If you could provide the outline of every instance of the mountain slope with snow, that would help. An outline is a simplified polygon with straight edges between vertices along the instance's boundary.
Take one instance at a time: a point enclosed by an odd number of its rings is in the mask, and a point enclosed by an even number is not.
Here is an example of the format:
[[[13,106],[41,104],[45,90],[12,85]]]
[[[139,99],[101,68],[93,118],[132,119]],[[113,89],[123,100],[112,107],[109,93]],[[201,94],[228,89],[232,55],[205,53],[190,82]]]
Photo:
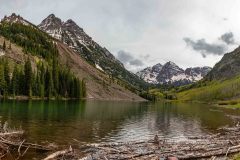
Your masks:
[[[14,14],[10,16],[6,16],[1,20],[0,25],[0,44],[2,44],[6,41],[7,46],[7,50],[0,49],[0,58],[6,58],[9,60],[9,64],[16,63],[22,65],[28,58],[30,58],[33,69],[36,69],[37,63],[40,61],[44,61],[45,66],[46,65],[51,62],[52,57],[48,57],[45,55],[53,54],[56,56],[58,64],[65,67],[77,77],[85,82],[86,86],[87,95],[86,96],[87,99],[110,100],[138,101],[145,101],[144,99],[138,96],[138,90],[131,85],[125,81],[119,79],[108,74],[103,70],[101,66],[95,66],[88,63],[80,54],[80,53],[69,47],[69,45],[63,43],[59,40],[50,36],[46,33],[45,33],[36,26],[30,22],[18,15]],[[31,43],[32,46],[40,46],[42,50],[32,50],[29,46],[28,53],[24,47],[24,43]],[[43,48],[48,47],[51,43],[55,44],[52,50]],[[56,20],[53,28],[59,25],[59,20]],[[8,48],[11,40],[11,49]],[[20,37],[20,40],[16,39],[16,37]],[[51,22],[46,21],[46,24]],[[40,44],[39,41],[43,41]],[[13,68],[10,68],[11,72]],[[39,40],[35,42],[36,39]],[[15,65],[10,65],[12,67]],[[14,39],[10,38],[14,37]]]
[[[199,81],[209,73],[211,69],[210,67],[200,67],[188,68],[185,70],[176,65],[175,63],[171,62],[167,62],[165,65],[157,64],[152,67],[148,67],[138,72],[137,73],[138,76],[145,81],[149,83],[156,84],[170,84],[178,86],[188,84]]]

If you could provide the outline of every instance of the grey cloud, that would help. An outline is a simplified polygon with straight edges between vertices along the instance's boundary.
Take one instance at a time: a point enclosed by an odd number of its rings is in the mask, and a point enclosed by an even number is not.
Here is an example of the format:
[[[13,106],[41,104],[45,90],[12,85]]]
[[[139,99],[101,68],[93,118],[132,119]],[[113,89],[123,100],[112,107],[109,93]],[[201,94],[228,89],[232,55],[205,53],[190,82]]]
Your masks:
[[[144,64],[141,60],[137,59],[133,60],[129,62],[131,64],[129,65],[139,66],[143,66]]]
[[[146,60],[148,60],[150,57],[150,55],[148,54],[144,55],[143,54],[143,58]]]
[[[220,37],[220,41],[221,40],[227,44],[230,45],[231,44],[235,44],[234,36],[232,32],[228,32],[224,34]]]
[[[129,53],[122,50],[117,53],[117,57],[122,63],[126,65],[127,64],[134,66],[140,67],[138,66],[142,66],[145,64],[139,59],[135,58]]]
[[[227,46],[226,45],[210,43],[207,43],[205,39],[200,39],[196,41],[195,41],[190,38],[184,38],[183,40],[186,42],[187,46],[191,47],[192,49],[201,53],[204,58],[208,55],[210,54],[215,55],[222,55],[226,52],[227,48]]]
[[[117,54],[117,58],[122,62],[125,63],[130,61],[134,59],[130,54],[126,52],[121,50],[121,52],[120,50]]]

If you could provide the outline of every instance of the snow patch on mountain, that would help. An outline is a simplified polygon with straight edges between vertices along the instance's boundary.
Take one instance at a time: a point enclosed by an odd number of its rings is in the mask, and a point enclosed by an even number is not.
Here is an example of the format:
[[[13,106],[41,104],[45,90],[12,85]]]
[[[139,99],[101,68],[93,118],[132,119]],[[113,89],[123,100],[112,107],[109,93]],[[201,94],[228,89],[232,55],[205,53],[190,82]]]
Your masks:
[[[95,64],[96,68],[104,72],[105,71],[101,68],[103,67],[101,67],[97,64]]]
[[[156,84],[158,84],[157,77],[163,66],[159,63],[160,64],[157,64],[152,67],[148,67],[143,70],[136,73],[137,75],[145,81],[149,83]]]

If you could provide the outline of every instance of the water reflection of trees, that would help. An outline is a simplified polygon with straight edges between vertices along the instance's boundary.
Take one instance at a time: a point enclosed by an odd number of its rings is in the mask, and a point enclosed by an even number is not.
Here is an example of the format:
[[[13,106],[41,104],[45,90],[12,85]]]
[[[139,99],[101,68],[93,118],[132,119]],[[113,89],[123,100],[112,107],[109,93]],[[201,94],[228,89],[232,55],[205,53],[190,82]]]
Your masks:
[[[98,139],[104,138],[109,132],[116,131],[123,120],[130,117],[135,116],[140,118],[142,112],[146,111],[147,108],[142,105],[138,103],[116,102],[99,102],[91,101],[87,102],[69,101],[25,101],[18,102],[12,101],[8,101],[0,104],[0,113],[2,116],[2,121],[7,121],[11,124],[15,126],[22,126],[24,130],[26,130],[27,134],[30,135],[30,140],[37,141],[50,140],[52,139],[64,143],[71,141],[75,138],[81,141],[95,141]]]

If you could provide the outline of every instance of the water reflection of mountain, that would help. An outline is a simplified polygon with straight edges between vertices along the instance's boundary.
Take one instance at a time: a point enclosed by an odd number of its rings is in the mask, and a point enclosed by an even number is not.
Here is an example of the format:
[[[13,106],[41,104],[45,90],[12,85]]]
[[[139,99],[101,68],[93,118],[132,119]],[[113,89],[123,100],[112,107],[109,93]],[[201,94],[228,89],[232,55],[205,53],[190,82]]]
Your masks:
[[[156,133],[165,137],[194,136],[204,135],[216,131],[217,128],[222,127],[226,125],[232,125],[232,119],[225,115],[224,109],[218,108],[221,111],[215,112],[211,111],[216,108],[208,105],[202,104],[180,103],[156,103],[150,105],[146,114],[145,114],[137,121],[130,120],[126,120],[121,126],[122,127],[117,136],[120,141],[124,139],[129,140],[153,138]]]
[[[26,132],[30,140],[34,142],[47,140],[50,141],[54,141],[61,144],[68,144],[73,143],[74,139],[85,142],[114,141],[122,141],[137,140],[151,138],[157,133],[163,136],[173,137],[191,135],[201,135],[220,127],[232,123],[231,119],[224,115],[225,109],[219,109],[223,112],[215,112],[211,111],[210,107],[202,104],[170,103],[142,103],[120,102],[89,101],[85,102],[73,101],[39,101],[21,102],[7,101],[5,102],[0,102],[0,114],[2,123],[7,120],[12,125],[17,127],[21,125]]]
[[[177,136],[182,135],[184,136],[204,134],[204,132],[212,132],[218,128],[226,125],[230,125],[232,124],[232,120],[227,116],[225,114],[222,110],[222,108],[219,108],[220,112],[214,112],[213,113],[212,108],[216,108],[209,105],[204,104],[190,103],[167,103],[163,104],[156,104],[153,112],[156,114],[156,126],[163,134],[161,135],[168,135]]]

